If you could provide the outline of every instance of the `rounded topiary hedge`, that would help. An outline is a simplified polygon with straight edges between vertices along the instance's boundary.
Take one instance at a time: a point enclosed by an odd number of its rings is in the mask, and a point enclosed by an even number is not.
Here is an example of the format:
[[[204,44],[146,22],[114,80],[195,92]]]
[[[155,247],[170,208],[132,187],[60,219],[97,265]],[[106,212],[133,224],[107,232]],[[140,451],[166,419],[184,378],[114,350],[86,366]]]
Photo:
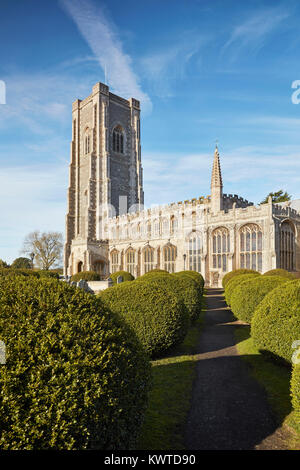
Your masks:
[[[251,324],[251,332],[255,345],[262,350],[268,351],[274,355],[279,357],[290,363],[294,351],[291,346],[293,342],[300,339],[300,281],[297,280],[284,283],[269,293],[265,297],[256,309]]]
[[[202,292],[204,291],[205,280],[201,274],[195,271],[189,270],[185,271],[181,271],[174,274],[176,274],[184,276],[193,278],[196,282],[197,281],[201,288]]]
[[[260,277],[260,273],[253,274],[255,273],[250,273],[248,274],[241,274],[238,276],[233,277],[229,282],[227,282],[225,289],[225,300],[228,306],[232,305],[231,304],[231,297],[233,293],[237,286],[245,281],[251,280],[254,277]]]
[[[293,369],[291,381],[291,388],[292,404],[294,409],[296,413],[296,420],[299,424],[300,420],[300,364],[298,363],[293,365]]]
[[[82,278],[83,279],[87,281],[97,281],[101,280],[101,277],[99,273],[92,271],[83,271],[72,275],[71,280],[75,282],[79,282]]]
[[[113,312],[120,315],[136,334],[147,352],[153,357],[157,357],[174,345],[181,342],[184,338],[188,329],[189,323],[189,316],[181,298],[178,294],[172,291],[175,283],[166,281],[162,282],[153,280],[151,281],[141,281],[127,282],[103,291],[98,294],[101,301]]]
[[[149,362],[136,337],[115,315],[105,309],[97,298],[57,280],[18,277],[13,284],[8,277],[0,279],[0,339],[6,344],[6,366],[1,366],[0,383],[0,449],[48,449],[124,449],[133,448],[146,407],[150,370]]]
[[[231,309],[236,318],[250,324],[256,308],[266,295],[275,288],[288,281],[287,278],[276,276],[255,276],[251,276],[246,282],[242,282],[237,285],[232,293],[230,300]]]
[[[152,279],[165,278],[165,277],[169,278],[172,276],[166,271],[160,271],[156,270],[158,271],[150,271],[140,276],[135,280],[139,281],[143,281]]]
[[[278,268],[280,269],[273,269],[268,271],[263,274],[263,276],[278,276],[285,277],[292,280],[293,279],[295,279],[295,276],[291,273],[288,271]]]
[[[130,273],[126,271],[119,271],[110,275],[111,280],[112,278],[113,284],[117,284],[117,278],[120,276],[122,276],[123,280],[123,282],[129,281],[133,281],[134,280],[134,276]]]
[[[229,281],[236,276],[238,276],[242,274],[259,274],[257,271],[249,269],[237,269],[228,273],[223,277],[222,281],[222,285],[225,290],[226,288],[226,287]]]

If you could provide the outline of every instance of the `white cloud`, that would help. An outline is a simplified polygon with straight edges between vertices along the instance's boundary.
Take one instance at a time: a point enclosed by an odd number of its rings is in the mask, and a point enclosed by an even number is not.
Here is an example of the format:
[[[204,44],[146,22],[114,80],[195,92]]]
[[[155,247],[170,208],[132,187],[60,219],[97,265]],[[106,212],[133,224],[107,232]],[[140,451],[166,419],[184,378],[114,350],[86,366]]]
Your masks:
[[[277,7],[262,10],[257,12],[244,22],[235,27],[232,32],[230,37],[223,47],[222,51],[230,50],[232,54],[232,59],[235,59],[242,51],[246,49],[249,51],[257,51],[263,47],[267,37],[271,33],[286,19],[289,17],[289,13]]]
[[[89,45],[99,62],[103,70],[106,69],[108,76],[109,85],[113,88],[114,92],[128,98],[133,97],[141,101],[145,111],[150,111],[152,106],[149,96],[145,93],[142,90],[137,77],[133,70],[131,58],[123,50],[123,46],[117,35],[115,25],[108,18],[103,9],[89,0],[61,0],[61,4],[74,21],[83,37]]]
[[[186,70],[189,64],[207,42],[209,38],[201,36],[198,31],[188,31],[184,32],[180,31],[180,41],[175,37],[171,45],[165,45],[157,50],[146,55],[140,60],[140,64],[143,75],[154,94],[161,97],[170,97],[174,95],[172,85],[179,80],[183,80],[186,76]]]

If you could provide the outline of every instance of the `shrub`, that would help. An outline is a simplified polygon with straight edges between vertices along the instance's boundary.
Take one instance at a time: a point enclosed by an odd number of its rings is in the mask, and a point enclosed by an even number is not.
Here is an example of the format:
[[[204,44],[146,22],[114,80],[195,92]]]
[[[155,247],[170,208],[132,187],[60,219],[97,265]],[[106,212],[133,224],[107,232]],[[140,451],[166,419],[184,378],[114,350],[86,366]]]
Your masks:
[[[30,269],[18,269],[6,268],[2,268],[4,269],[0,269],[0,277],[5,277],[10,276],[8,277],[22,276],[26,276],[39,277],[38,271],[37,271]]]
[[[87,281],[97,281],[101,280],[101,277],[99,273],[92,271],[83,271],[72,275],[71,280],[75,282],[77,282],[83,279]]]
[[[176,293],[182,300],[186,308],[191,321],[193,321],[199,316],[201,312],[202,300],[202,290],[198,282],[197,282],[191,277],[183,276],[177,273],[176,274],[160,273],[152,273],[154,274],[147,273],[147,274],[139,278],[139,281],[155,282],[159,282],[163,285],[169,287],[173,293]]]
[[[283,269],[272,269],[263,274],[265,276],[276,276],[285,277],[292,280],[295,279],[295,275]]]
[[[226,288],[227,283],[234,277],[243,274],[259,274],[257,271],[249,269],[237,269],[228,273],[223,277],[222,281],[222,285],[225,290]]]
[[[0,279],[0,337],[6,345],[7,363],[1,368],[0,383],[0,449],[84,449],[88,448],[107,449],[127,449],[133,447],[145,410],[150,370],[148,361],[136,338],[116,316],[104,309],[99,300],[80,289],[72,288],[68,284],[51,279],[19,278],[13,284],[6,278]]]
[[[293,369],[291,381],[291,388],[292,404],[294,409],[296,413],[296,422],[300,423],[300,364],[298,363],[299,364],[294,364]]]
[[[288,281],[287,278],[276,276],[269,276],[271,277],[263,276],[251,276],[251,277],[237,285],[232,293],[230,300],[231,306],[231,310],[237,319],[250,323],[256,308],[266,295],[275,288]]]
[[[100,300],[113,312],[119,314],[134,331],[148,353],[153,357],[160,355],[174,345],[181,342],[185,336],[189,325],[189,318],[185,307],[180,297],[172,291],[174,284],[165,280],[164,282],[154,281],[144,281],[127,282],[105,290],[99,293]]]
[[[170,278],[171,278],[171,275],[166,271],[150,271],[141,276],[136,279],[138,281],[144,281],[153,279]]]
[[[126,271],[119,271],[110,275],[111,280],[112,278],[113,284],[117,284],[117,278],[122,275],[124,283],[126,281],[132,281],[134,280],[134,276],[130,273]]]
[[[292,346],[293,341],[300,339],[300,280],[286,282],[270,292],[262,301],[256,309],[252,320],[251,329],[251,334],[256,345],[262,350],[268,351],[290,363],[293,351]]]
[[[192,278],[198,282],[201,288],[202,292],[204,291],[205,280],[201,274],[195,271],[187,270],[189,271],[181,271],[175,274],[186,276]]]
[[[260,276],[258,272],[255,276],[253,273],[249,273],[251,274],[241,274],[238,276],[233,277],[230,281],[226,283],[225,294],[225,299],[228,306],[232,305],[231,304],[231,297],[235,289],[239,284],[252,279],[253,277]]]
[[[58,272],[45,270],[41,270],[37,272],[40,278],[50,278],[59,279],[59,275]]]

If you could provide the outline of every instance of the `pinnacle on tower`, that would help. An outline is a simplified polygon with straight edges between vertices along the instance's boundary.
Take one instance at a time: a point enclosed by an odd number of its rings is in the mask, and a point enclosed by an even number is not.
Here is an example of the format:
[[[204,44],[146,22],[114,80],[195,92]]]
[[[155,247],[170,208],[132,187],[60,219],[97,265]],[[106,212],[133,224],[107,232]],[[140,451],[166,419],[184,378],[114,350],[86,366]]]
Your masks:
[[[213,165],[211,183],[211,188],[217,188],[215,187],[221,188],[223,187],[221,171],[220,161],[218,149],[217,144],[215,150],[214,154],[214,158]]]

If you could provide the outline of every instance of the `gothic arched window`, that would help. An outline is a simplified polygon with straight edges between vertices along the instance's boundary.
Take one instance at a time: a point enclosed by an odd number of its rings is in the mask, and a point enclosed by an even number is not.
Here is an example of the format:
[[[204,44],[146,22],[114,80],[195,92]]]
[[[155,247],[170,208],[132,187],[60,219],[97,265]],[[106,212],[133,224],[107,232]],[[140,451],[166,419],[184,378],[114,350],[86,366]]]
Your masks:
[[[294,229],[288,221],[284,221],[281,226],[280,235],[280,268],[290,271],[294,271],[295,247],[295,236]]]
[[[124,133],[122,127],[119,125],[115,127],[113,131],[113,151],[119,153],[124,153]]]
[[[146,273],[154,269],[154,249],[149,246],[147,246],[144,250],[143,254],[144,262],[144,273]]]
[[[176,247],[172,245],[168,245],[163,248],[163,249],[164,269],[169,272],[174,274],[175,270],[176,250]]]
[[[126,263],[127,269],[125,269],[133,275],[135,275],[135,251],[132,249],[134,248],[129,248],[126,253]]]
[[[212,238],[213,247],[212,248],[213,263],[213,268],[220,269],[224,272],[226,272],[228,268],[228,254],[230,250],[230,238],[228,229],[224,227],[220,227],[213,231]]]
[[[260,272],[262,271],[262,232],[258,225],[254,224],[247,224],[240,229],[240,268],[243,269],[243,268],[256,270]]]
[[[111,273],[115,273],[116,272],[119,270],[119,252],[117,250],[113,250],[111,254]]]
[[[201,260],[202,242],[200,234],[196,232],[193,232],[190,236],[188,240],[188,270],[192,270],[197,272],[201,272]]]

